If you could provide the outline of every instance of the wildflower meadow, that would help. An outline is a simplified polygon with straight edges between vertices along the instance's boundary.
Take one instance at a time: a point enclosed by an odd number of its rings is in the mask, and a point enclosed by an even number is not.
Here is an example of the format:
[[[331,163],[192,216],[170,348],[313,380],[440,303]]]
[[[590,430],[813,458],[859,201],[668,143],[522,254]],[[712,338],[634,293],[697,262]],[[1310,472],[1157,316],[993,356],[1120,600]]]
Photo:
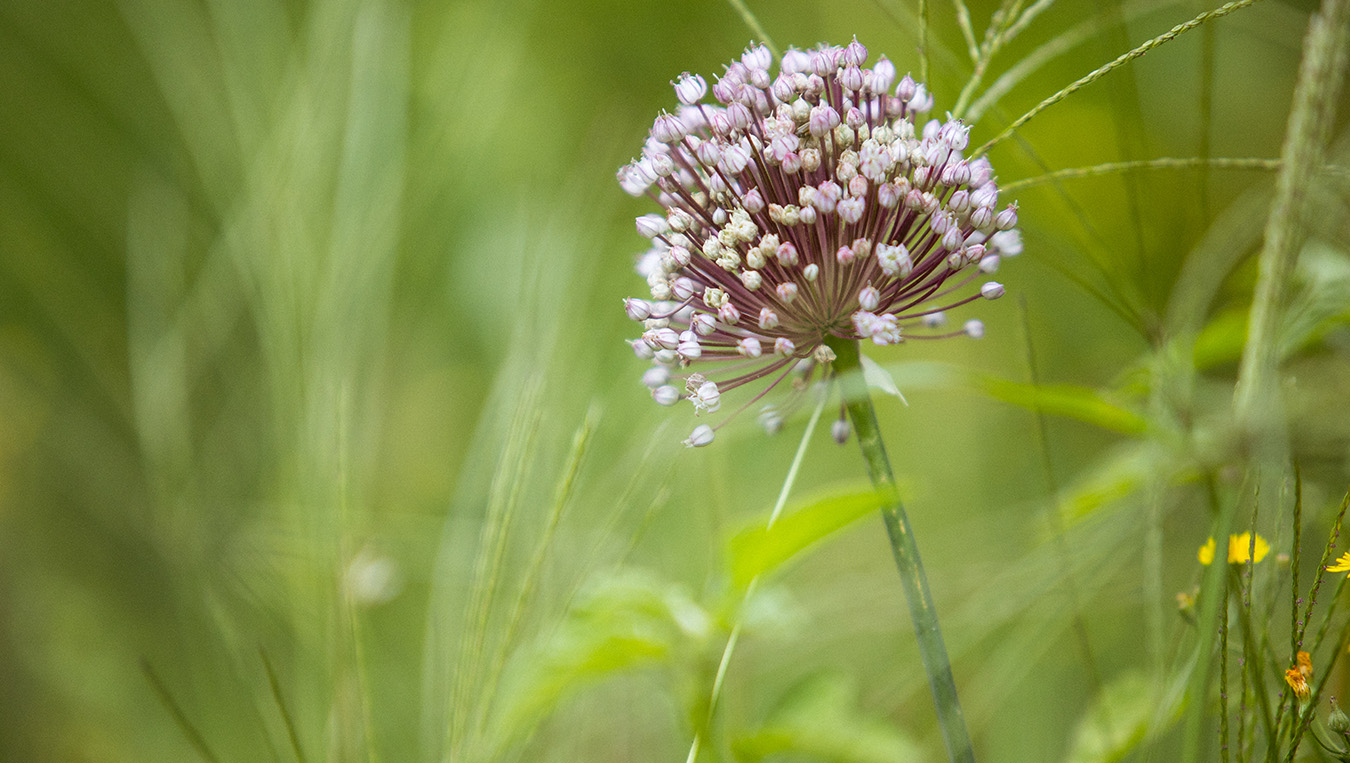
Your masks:
[[[1346,761],[1350,751],[1350,356],[1350,0],[920,0],[640,3],[377,0],[68,0],[0,6],[0,761],[427,762]]]

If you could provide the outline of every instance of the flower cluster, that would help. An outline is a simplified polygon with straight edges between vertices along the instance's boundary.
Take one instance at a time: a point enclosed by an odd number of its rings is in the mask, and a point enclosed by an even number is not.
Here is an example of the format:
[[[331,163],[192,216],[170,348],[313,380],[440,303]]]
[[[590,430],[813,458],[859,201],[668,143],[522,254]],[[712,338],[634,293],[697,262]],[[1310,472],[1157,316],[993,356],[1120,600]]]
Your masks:
[[[1001,297],[1004,287],[993,281],[973,285],[1021,250],[1015,204],[999,208],[999,191],[986,158],[965,159],[969,128],[956,119],[921,121],[934,99],[908,75],[897,81],[895,65],[883,57],[866,69],[867,50],[856,39],[847,46],[788,51],[772,76],[773,57],[765,46],[750,47],[710,89],[702,77],[685,73],[673,83],[680,108],[657,116],[641,156],[618,172],[619,184],[632,195],[652,197],[663,211],[637,218],[637,230],[652,243],[637,264],[650,289],[650,299],[625,299],[627,316],[645,326],[641,337],[630,342],[637,356],[654,362],[643,378],[655,401],[667,406],[688,399],[698,414],[718,411],[724,391],[761,381],[764,387],[744,405],[748,407],[793,374],[798,398],[817,369],[827,368],[835,356],[826,343],[830,337],[892,345],[913,338],[983,335],[983,325],[975,319],[944,333],[944,311],[970,301]],[[713,441],[713,426],[696,428],[685,444],[698,447]],[[764,422],[772,430],[781,422],[782,408],[768,410]]]

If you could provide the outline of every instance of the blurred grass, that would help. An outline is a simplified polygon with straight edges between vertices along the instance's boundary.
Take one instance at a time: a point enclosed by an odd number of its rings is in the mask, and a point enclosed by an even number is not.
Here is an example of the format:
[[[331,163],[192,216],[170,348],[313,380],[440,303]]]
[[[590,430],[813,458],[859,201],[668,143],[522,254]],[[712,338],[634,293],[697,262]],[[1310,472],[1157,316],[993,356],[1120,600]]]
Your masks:
[[[618,298],[634,292],[632,216],[650,210],[617,190],[612,171],[636,152],[653,115],[672,104],[666,82],[685,70],[716,74],[750,37],[727,4],[281,1],[0,1],[0,442],[0,761],[192,760],[193,748],[140,670],[144,659],[220,760],[293,760],[281,697],[305,760],[630,760],[681,756],[732,619],[725,542],[772,505],[802,422],[767,440],[748,420],[729,427],[712,451],[678,449],[685,413],[653,410],[639,383]],[[987,340],[920,344],[879,352],[911,404],[882,403],[883,425],[904,478],[983,760],[1048,760],[1090,747],[1078,722],[1100,686],[1128,694],[1139,669],[1170,668],[1181,625],[1169,597],[1199,579],[1193,553],[1210,528],[1197,475],[1234,463],[1225,425],[1273,176],[1260,172],[1202,168],[1065,180],[1019,191],[1027,251],[1001,277],[1026,299],[1028,339],[1013,299],[986,306]],[[850,759],[802,718],[827,709],[856,724],[868,752],[938,749],[880,528],[861,522],[841,531],[768,582],[744,614],[747,632],[728,676],[713,755],[767,754],[792,738],[822,759]],[[1175,41],[1047,111],[992,153],[1001,179],[1150,156],[1278,156],[1309,5],[1270,1],[1215,23],[1209,75],[1199,34]],[[1344,408],[1350,343],[1344,300],[1349,191],[1342,175],[1314,179],[1317,209],[1294,283],[1303,313],[1288,327],[1284,404],[1305,478],[1305,523],[1318,527],[1350,477]],[[989,106],[974,129],[977,144],[1077,77],[1209,6],[1188,2],[1058,3],[1001,51],[987,81],[1072,28],[1088,32]],[[904,68],[916,68],[911,3],[751,5],[779,45],[860,39]],[[971,69],[947,5],[929,3],[937,111],[953,105]],[[813,442],[799,484],[815,489],[861,473],[853,451]],[[1058,393],[1065,413],[1106,402],[1147,423],[1107,431],[1075,419],[1034,417]],[[915,362],[950,364],[1002,385],[992,400]],[[603,639],[626,639],[643,668],[616,677],[584,656],[623,657]],[[1051,552],[1055,513],[1063,517],[1069,556]],[[1350,166],[1342,115],[1332,164]],[[563,481],[572,480],[565,514],[552,520]],[[584,461],[570,456],[578,431],[589,431]],[[995,4],[977,2],[970,15],[981,29]],[[556,670],[530,684],[539,654]],[[1091,656],[1071,631],[1085,620]]]

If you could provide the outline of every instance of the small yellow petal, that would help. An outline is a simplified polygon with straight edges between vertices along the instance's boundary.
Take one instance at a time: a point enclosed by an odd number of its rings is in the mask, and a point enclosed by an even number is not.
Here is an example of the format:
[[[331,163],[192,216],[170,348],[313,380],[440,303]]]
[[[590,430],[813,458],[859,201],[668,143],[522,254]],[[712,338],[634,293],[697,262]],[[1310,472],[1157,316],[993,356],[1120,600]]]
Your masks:
[[[1198,548],[1197,557],[1202,565],[1208,565],[1212,563],[1216,544],[1214,538],[1210,537],[1205,544]]]
[[[1249,532],[1230,536],[1228,560],[1232,564],[1242,564],[1252,560],[1259,562],[1269,553],[1270,547],[1266,540],[1257,534],[1254,541],[1252,533]]]
[[[1258,563],[1266,557],[1270,550],[1270,545],[1263,537],[1258,534],[1255,536],[1254,555],[1254,562]]]
[[[1336,562],[1332,565],[1327,567],[1327,572],[1350,572],[1350,552],[1346,552],[1340,556]]]

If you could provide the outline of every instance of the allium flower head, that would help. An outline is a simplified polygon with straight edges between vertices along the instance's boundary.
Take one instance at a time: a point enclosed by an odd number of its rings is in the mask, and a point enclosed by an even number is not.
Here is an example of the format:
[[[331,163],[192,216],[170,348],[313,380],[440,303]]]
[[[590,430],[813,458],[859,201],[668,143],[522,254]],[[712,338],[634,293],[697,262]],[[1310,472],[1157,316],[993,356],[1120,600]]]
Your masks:
[[[636,266],[650,288],[650,299],[625,299],[626,314],[643,324],[643,335],[630,343],[638,356],[654,363],[643,379],[658,402],[669,406],[687,399],[698,414],[716,412],[726,391],[756,382],[763,388],[741,407],[752,404],[794,373],[797,393],[834,358],[826,338],[867,339],[882,346],[915,338],[983,335],[978,319],[943,334],[944,312],[967,302],[1001,297],[1004,286],[987,279],[1003,257],[1020,253],[1016,205],[999,206],[999,191],[986,158],[965,159],[968,128],[958,120],[923,120],[934,99],[907,75],[897,81],[895,66],[884,57],[866,69],[867,50],[855,40],[847,46],[788,51],[771,74],[772,56],[764,45],[747,49],[710,88],[702,77],[685,73],[673,82],[679,108],[657,116],[640,157],[618,171],[619,184],[632,195],[652,197],[662,211],[637,217],[637,230],[652,243]],[[712,441],[714,428],[704,423],[686,443],[703,446]],[[771,431],[781,424],[781,409],[769,409],[761,419]]]

